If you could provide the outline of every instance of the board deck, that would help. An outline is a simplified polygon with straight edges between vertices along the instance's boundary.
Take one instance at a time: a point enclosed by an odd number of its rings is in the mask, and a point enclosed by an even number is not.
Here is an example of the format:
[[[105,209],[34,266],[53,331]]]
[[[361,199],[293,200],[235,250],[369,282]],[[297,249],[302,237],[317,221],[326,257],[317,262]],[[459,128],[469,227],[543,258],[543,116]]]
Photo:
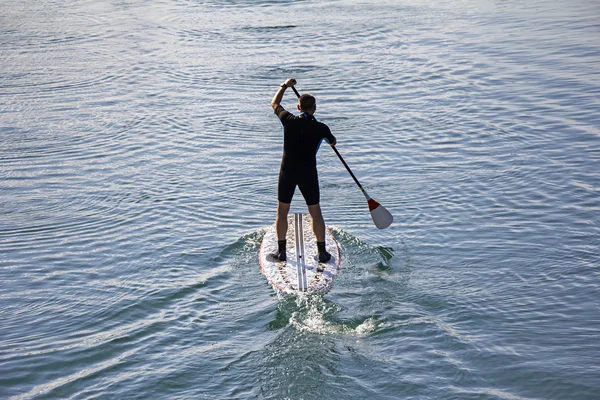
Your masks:
[[[283,262],[276,260],[269,256],[277,251],[277,238],[275,224],[268,228],[260,248],[259,255],[261,270],[269,282],[277,291],[285,293],[314,293],[325,292],[330,288],[334,278],[337,274],[341,264],[341,252],[339,244],[328,227],[326,231],[326,244],[327,250],[332,256],[331,260],[325,263],[318,262],[318,254],[316,242],[312,227],[312,220],[309,214],[302,214],[298,213],[288,215],[287,247],[287,261]]]

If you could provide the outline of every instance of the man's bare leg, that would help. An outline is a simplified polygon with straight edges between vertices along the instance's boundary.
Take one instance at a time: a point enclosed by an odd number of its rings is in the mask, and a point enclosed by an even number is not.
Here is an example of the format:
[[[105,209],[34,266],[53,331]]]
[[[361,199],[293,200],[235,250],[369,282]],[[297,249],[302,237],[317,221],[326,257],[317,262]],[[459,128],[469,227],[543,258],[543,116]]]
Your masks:
[[[278,202],[277,214],[276,219],[276,229],[278,244],[278,249],[275,253],[271,254],[272,257],[280,261],[287,261],[286,246],[286,239],[288,227],[288,221],[287,219],[290,208],[290,204],[286,203]]]
[[[326,251],[325,244],[325,223],[322,215],[320,205],[316,203],[315,205],[307,206],[313,222],[313,229],[315,236],[317,240],[317,244],[319,255],[319,261],[324,262],[328,261],[332,256]]]
[[[277,214],[276,219],[276,227],[277,237],[278,241],[287,239],[286,238],[288,227],[288,215],[290,208],[290,204],[286,203],[278,202]]]
[[[325,223],[322,214],[321,209],[319,203],[314,205],[308,206],[308,210],[312,218],[313,229],[317,242],[325,242]]]

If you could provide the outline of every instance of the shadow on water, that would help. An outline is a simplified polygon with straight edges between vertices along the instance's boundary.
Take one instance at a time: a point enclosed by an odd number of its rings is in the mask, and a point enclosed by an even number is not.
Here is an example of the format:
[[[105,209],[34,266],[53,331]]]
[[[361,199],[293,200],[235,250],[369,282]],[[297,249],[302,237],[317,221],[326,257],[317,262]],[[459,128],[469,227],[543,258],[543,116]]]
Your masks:
[[[343,257],[343,263],[342,268],[345,268],[347,272],[346,277],[349,275],[355,278],[366,275],[370,276],[371,279],[378,278],[387,281],[393,281],[403,285],[407,285],[412,273],[413,257],[408,246],[402,238],[398,236],[393,240],[388,241],[389,246],[375,246],[360,238],[359,238],[344,230],[336,227],[333,232],[342,249]]]

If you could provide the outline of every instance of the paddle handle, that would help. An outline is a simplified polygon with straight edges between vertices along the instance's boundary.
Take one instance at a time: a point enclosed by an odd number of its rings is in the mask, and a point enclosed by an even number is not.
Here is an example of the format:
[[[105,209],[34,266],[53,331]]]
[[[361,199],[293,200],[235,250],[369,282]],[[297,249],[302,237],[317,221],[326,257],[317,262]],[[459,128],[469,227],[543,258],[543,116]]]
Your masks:
[[[331,146],[338,157],[353,179],[367,200],[370,200],[370,198],[366,191],[362,186],[347,164],[335,146],[331,145],[333,146]]]
[[[349,167],[339,152],[334,145],[331,145],[331,146],[338,157],[353,179],[367,200],[371,199],[358,180]],[[299,99],[300,95],[295,86],[291,86],[291,87]]]

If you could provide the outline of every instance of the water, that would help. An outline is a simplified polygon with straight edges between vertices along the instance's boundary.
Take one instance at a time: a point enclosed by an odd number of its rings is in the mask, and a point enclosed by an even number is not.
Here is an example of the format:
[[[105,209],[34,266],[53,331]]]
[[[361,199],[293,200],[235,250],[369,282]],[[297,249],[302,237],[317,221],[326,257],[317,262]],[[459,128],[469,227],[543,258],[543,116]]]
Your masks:
[[[10,398],[391,399],[594,399],[600,389],[599,213],[600,209],[600,7],[593,1],[379,1],[137,1],[5,1],[0,2],[0,398]],[[319,157],[323,212],[343,247],[344,263],[331,291],[322,297],[278,298],[259,271],[257,253],[265,228],[273,222],[282,131],[268,104],[281,81],[295,77],[300,91],[313,93],[318,99],[317,117],[328,124],[338,139],[338,148],[368,191],[395,215],[395,224],[382,232],[374,228],[360,192],[330,149],[322,147]],[[283,105],[292,110],[295,96],[288,92]],[[305,211],[299,193],[291,210]]]

